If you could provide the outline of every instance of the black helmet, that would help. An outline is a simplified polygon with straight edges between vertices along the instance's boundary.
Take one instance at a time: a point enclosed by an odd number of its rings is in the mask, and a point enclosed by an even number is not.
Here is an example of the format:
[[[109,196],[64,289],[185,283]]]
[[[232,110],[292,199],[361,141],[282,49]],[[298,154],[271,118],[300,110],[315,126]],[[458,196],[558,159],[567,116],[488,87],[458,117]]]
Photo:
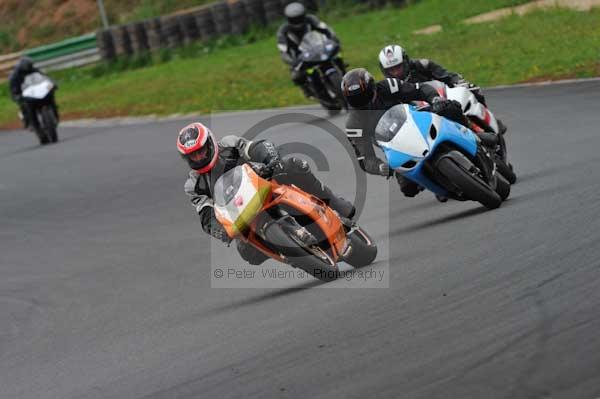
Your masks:
[[[302,3],[296,2],[292,2],[286,6],[284,10],[284,14],[288,21],[290,28],[294,31],[300,31],[305,29],[307,23],[306,20],[306,11],[305,7]]]
[[[375,87],[375,81],[369,72],[363,68],[358,68],[350,71],[345,74],[342,81],[342,92],[348,103],[351,107],[360,109],[365,108],[375,99],[376,92]]]
[[[26,56],[20,59],[16,66],[17,70],[23,73],[28,73],[32,72],[34,67],[32,59]]]

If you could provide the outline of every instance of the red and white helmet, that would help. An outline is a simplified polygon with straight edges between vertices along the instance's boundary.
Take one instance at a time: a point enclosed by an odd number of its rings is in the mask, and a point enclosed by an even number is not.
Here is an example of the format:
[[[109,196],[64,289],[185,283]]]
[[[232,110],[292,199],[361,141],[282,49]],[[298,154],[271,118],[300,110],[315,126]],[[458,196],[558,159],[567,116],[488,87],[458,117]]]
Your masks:
[[[408,56],[402,47],[398,45],[388,45],[381,50],[379,54],[379,59],[380,69],[386,78],[396,78],[402,80],[406,78],[409,72],[409,60]]]
[[[218,157],[218,145],[211,131],[206,126],[201,123],[192,123],[181,130],[178,135],[177,142],[177,148],[182,157],[187,161],[188,165],[199,173],[207,173],[213,168],[217,161]]]

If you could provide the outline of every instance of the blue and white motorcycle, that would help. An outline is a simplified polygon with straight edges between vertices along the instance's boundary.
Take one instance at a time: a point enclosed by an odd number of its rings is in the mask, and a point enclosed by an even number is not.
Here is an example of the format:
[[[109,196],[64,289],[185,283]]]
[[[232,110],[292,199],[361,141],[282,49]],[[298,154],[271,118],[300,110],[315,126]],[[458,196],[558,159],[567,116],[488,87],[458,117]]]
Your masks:
[[[496,165],[488,150],[482,145],[480,140],[472,131],[461,125],[435,114],[417,110],[414,106],[403,104],[389,109],[381,116],[376,127],[375,136],[377,143],[385,153],[390,167],[398,173],[439,196],[463,201],[468,200],[476,201],[490,209],[498,208],[510,193],[510,185],[506,179],[496,171]]]

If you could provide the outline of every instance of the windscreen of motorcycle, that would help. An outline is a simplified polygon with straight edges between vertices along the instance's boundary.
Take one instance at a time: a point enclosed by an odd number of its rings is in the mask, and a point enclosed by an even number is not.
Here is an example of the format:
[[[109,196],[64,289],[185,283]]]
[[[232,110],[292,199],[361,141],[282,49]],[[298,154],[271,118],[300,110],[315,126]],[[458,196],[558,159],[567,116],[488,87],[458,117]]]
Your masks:
[[[428,155],[433,139],[429,138],[428,133],[433,122],[431,113],[427,112],[418,112],[410,109],[409,105],[397,105],[387,111],[380,119],[375,130],[376,140],[386,155],[389,165],[393,169],[403,168],[408,169],[406,162],[410,161],[410,168],[414,167],[416,163],[423,159]]]
[[[332,43],[328,43],[328,40],[326,36],[316,31],[309,31],[303,38],[299,47],[303,61],[314,62],[322,61],[328,59],[328,52],[332,50],[334,46]],[[330,49],[326,47],[330,45]]]
[[[377,124],[375,131],[375,136],[377,141],[388,142],[392,140],[400,130],[407,120],[407,113],[405,109],[402,105],[396,105],[383,114]]]
[[[260,212],[271,188],[270,183],[257,175],[249,165],[241,165],[234,168],[223,174],[216,182],[214,188],[214,208],[217,219],[224,227],[231,239],[245,231]]]

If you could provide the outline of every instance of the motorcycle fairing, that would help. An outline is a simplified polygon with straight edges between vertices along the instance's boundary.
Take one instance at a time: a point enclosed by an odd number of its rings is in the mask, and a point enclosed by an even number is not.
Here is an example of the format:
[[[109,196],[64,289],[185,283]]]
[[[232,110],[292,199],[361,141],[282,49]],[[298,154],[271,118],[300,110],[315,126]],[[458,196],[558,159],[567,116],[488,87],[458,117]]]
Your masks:
[[[48,96],[48,95],[54,88],[54,84],[51,79],[44,75],[38,72],[36,72],[26,76],[23,83],[21,87],[23,97],[28,99],[37,100],[41,100]]]
[[[223,225],[229,237],[233,238],[244,232],[250,225],[262,208],[271,190],[269,182],[263,179],[256,174],[249,165],[245,164],[227,172],[216,181],[215,188],[215,213],[219,222]]]
[[[431,180],[423,173],[424,161],[430,158],[435,152],[440,143],[447,142],[461,149],[467,154],[475,157],[477,150],[477,138],[471,131],[459,124],[432,113],[416,111],[411,105],[397,105],[385,113],[378,124],[376,130],[376,135],[381,138],[390,133],[390,129],[396,129],[390,141],[377,140],[378,144],[386,155],[390,168],[431,191],[440,195],[447,195],[447,191]],[[394,122],[390,118],[396,112],[391,111],[397,107],[404,107],[403,111],[406,117],[401,126],[394,127]],[[387,128],[387,133],[381,130]]]

